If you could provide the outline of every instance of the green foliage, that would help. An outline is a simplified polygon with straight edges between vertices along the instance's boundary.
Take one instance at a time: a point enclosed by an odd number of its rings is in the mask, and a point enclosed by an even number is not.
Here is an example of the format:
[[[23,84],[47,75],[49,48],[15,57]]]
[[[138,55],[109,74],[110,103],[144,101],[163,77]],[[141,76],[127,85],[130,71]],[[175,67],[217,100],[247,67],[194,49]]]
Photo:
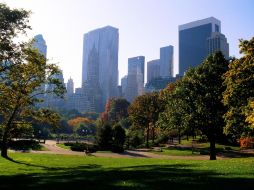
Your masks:
[[[134,129],[135,130],[131,129],[128,132],[127,138],[127,142],[130,147],[136,148],[142,144],[144,143],[144,131],[139,129],[140,130]]]
[[[10,141],[9,145],[11,149],[18,150],[42,150],[43,148],[39,143],[39,142],[32,140],[18,140],[14,141]]]
[[[3,133],[2,137],[3,145],[1,155],[7,157],[8,140],[13,137],[13,131],[22,128],[22,126],[26,127],[31,126],[33,122],[46,122],[51,125],[56,126],[59,120],[59,116],[51,110],[43,109],[36,109],[35,105],[43,101],[41,96],[45,93],[54,94],[60,97],[66,91],[60,80],[53,79],[56,74],[60,73],[59,68],[54,64],[46,64],[46,58],[38,52],[38,50],[33,48],[31,43],[17,43],[15,39],[20,33],[24,33],[30,28],[27,24],[28,20],[29,12],[23,10],[11,9],[4,4],[0,4],[0,32],[1,34],[0,45],[0,114],[2,117],[2,121],[0,124]],[[55,87],[50,91],[45,92],[41,85],[48,85],[51,84]]]
[[[182,79],[176,83],[175,89],[171,90],[166,97],[167,105],[165,111],[161,115],[158,125],[178,130],[179,136],[181,131],[185,129],[190,131],[199,130],[208,138],[211,144],[211,159],[216,159],[215,150],[215,142],[222,133],[222,131],[224,124],[222,116],[225,112],[225,108],[222,103],[222,92],[224,91],[222,75],[227,71],[228,65],[228,61],[224,57],[220,51],[211,55],[200,65],[194,69],[190,69]]]
[[[108,115],[109,121],[110,121],[114,123],[116,123],[123,119],[128,117],[128,108],[130,104],[126,99],[120,98],[116,98],[112,100],[110,108]]]
[[[96,127],[94,123],[83,123],[81,124],[75,128],[75,133],[76,133],[81,136],[92,135],[94,135],[96,132]]]
[[[224,84],[226,88],[223,94],[223,102],[227,107],[227,111],[224,117],[226,122],[225,133],[235,136],[235,138],[240,138],[241,134],[250,130],[248,123],[246,121],[245,111],[248,105],[249,100],[254,97],[254,50],[253,52],[254,46],[254,39],[253,37],[250,41],[244,40],[240,40],[240,52],[244,55],[239,59],[235,59],[230,62],[229,66],[229,70],[225,73],[224,78]]]
[[[128,116],[127,118],[122,119],[119,123],[124,129],[129,129],[132,124],[131,120]]]
[[[129,114],[129,116],[132,122],[134,127],[138,129],[140,128],[146,130],[146,143],[148,147],[148,142],[150,135],[149,136],[150,130],[150,124],[151,126],[154,138],[154,128],[159,116],[159,114],[163,109],[163,101],[161,100],[158,92],[154,92],[152,93],[148,93],[144,95],[140,96],[137,97],[130,106],[128,110]]]
[[[111,150],[112,146],[112,141],[113,143],[112,136],[113,135],[111,126],[107,123],[105,123],[105,124],[97,126],[96,136],[96,140],[98,147],[99,145],[100,150]]]
[[[113,135],[111,136],[113,136],[112,151],[115,152],[123,152],[124,150],[124,145],[126,137],[125,131],[121,126],[121,125],[116,124],[115,126],[114,124],[112,131]]]
[[[96,152],[97,150],[97,146],[95,145],[83,143],[65,143],[66,146],[70,146],[70,149],[73,151],[83,152],[86,151],[90,153]]]

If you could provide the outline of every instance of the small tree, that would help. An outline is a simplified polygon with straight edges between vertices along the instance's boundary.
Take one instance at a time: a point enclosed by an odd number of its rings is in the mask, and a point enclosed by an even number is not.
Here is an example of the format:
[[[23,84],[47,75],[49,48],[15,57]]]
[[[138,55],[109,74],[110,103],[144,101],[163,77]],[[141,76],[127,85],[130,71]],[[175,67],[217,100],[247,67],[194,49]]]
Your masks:
[[[124,145],[126,136],[125,131],[121,126],[122,125],[115,124],[117,125],[113,126],[113,138],[112,151],[115,152],[123,152],[124,150]]]
[[[98,145],[101,150],[111,150],[112,146],[112,135],[113,135],[111,126],[107,123],[106,123],[102,125],[97,125],[96,140],[96,141]]]

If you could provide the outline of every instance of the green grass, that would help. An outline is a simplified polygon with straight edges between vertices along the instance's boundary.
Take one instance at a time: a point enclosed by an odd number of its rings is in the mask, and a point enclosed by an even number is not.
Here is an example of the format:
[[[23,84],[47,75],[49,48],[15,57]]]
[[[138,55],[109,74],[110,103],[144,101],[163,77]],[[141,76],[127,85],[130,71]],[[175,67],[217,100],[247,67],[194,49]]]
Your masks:
[[[57,146],[64,149],[71,150],[71,146],[67,146],[64,144],[59,144],[61,143],[55,145]]]
[[[140,158],[103,158],[79,156],[35,154],[27,153],[14,153],[9,156],[14,160],[12,161],[0,158],[0,189],[118,189],[123,189],[127,190],[138,189],[144,189],[148,190],[159,189],[187,189],[191,190],[204,189],[209,190],[232,189],[252,189],[254,184],[254,158],[229,159],[223,160],[211,161],[207,160],[203,161],[183,160],[167,160]]]
[[[183,148],[162,148],[162,149],[161,153],[160,151],[155,151],[157,150],[150,151],[153,153],[162,155],[177,156],[196,156],[201,154],[197,151],[194,151],[193,154],[191,149]]]

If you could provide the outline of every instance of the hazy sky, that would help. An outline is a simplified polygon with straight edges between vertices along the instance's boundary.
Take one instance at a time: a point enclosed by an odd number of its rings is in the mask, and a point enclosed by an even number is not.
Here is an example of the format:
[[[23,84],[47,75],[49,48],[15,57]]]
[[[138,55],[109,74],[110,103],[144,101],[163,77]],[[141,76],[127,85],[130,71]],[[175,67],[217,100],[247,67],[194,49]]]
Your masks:
[[[165,46],[170,45],[174,45],[174,60],[175,74],[178,73],[178,25],[213,16],[221,21],[222,33],[226,35],[230,46],[230,54],[239,57],[238,38],[249,39],[254,36],[254,0],[0,0],[0,2],[4,2],[11,7],[15,7],[27,9],[33,12],[31,16],[30,23],[33,29],[28,36],[32,38],[35,34],[42,34],[48,46],[48,58],[54,62],[58,62],[63,71],[64,77],[66,82],[70,76],[74,79],[75,87],[79,87],[81,82],[83,35],[91,30],[108,25],[119,28],[119,79],[127,73],[127,65],[129,57],[144,55],[147,61],[159,58],[159,48]]]

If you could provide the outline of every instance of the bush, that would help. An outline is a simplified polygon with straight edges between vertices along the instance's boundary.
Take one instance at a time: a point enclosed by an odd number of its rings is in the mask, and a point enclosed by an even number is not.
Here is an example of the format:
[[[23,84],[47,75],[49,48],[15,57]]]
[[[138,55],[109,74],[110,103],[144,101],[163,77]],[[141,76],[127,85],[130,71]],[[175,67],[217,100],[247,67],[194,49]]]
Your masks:
[[[167,143],[169,139],[169,136],[165,134],[162,134],[162,135],[158,137],[155,141],[155,144],[158,145],[162,143]]]
[[[97,151],[97,146],[89,144],[83,143],[66,143],[64,144],[67,146],[72,146],[70,147],[72,151],[76,151],[83,152],[87,150],[88,150],[88,152],[92,153]],[[69,144],[70,145],[67,145],[65,144]]]
[[[126,136],[125,131],[120,125],[115,125],[113,128],[113,136],[112,151],[115,152],[123,152],[124,150],[124,148],[123,148]]]
[[[42,146],[39,144],[40,143],[34,140],[18,140],[16,141],[11,141],[9,142],[9,146],[11,149],[18,150],[41,150]]]
[[[110,125],[106,123],[102,126],[98,126],[97,129],[96,140],[98,147],[99,145],[100,150],[111,150],[112,148],[112,141],[113,143],[112,134],[113,136],[112,131],[112,129]]]
[[[144,139],[142,131],[136,130],[134,131],[130,131],[129,136],[128,134],[129,138],[129,145],[134,148],[136,148],[144,143]]]

